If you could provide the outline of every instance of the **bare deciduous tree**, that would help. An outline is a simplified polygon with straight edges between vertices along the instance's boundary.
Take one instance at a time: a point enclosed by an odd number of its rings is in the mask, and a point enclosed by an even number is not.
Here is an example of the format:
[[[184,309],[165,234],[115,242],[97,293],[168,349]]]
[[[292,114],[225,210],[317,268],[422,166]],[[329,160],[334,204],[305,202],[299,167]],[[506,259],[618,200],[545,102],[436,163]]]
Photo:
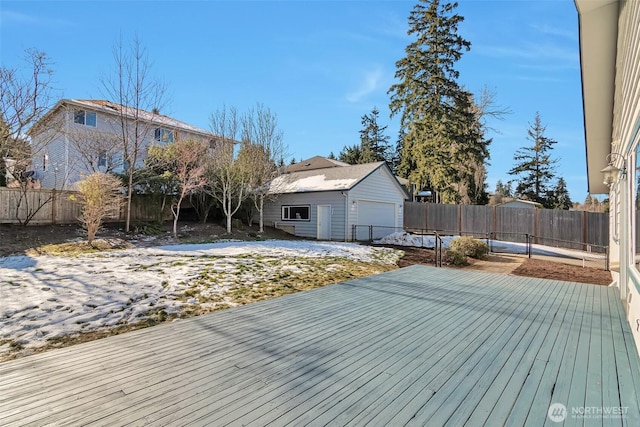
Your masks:
[[[148,55],[139,38],[135,37],[127,47],[120,38],[113,48],[114,69],[113,74],[102,79],[102,87],[104,95],[111,101],[119,105],[117,129],[120,137],[123,163],[125,167],[127,193],[125,231],[130,232],[131,214],[131,202],[135,181],[134,177],[147,142],[152,135],[155,129],[154,119],[158,111],[163,108],[166,97],[166,85],[151,75],[151,64],[148,59]]]
[[[58,134],[63,121],[51,117],[45,119],[46,114],[59,96],[52,83],[52,62],[46,53],[33,49],[29,49],[25,51],[24,66],[20,68],[11,68],[1,65],[0,70],[0,172],[3,178],[9,176],[14,186],[20,188],[20,194],[16,209],[15,215],[20,224],[27,225],[40,209],[51,201],[51,197],[36,197],[31,200],[27,195],[28,190],[34,187],[37,171],[31,170],[33,158],[46,155],[44,151],[47,145]]]
[[[122,186],[122,182],[116,176],[100,172],[96,172],[89,175],[83,180],[78,185],[82,207],[82,213],[79,219],[83,226],[87,231],[87,238],[89,243],[92,243],[104,219],[113,213],[118,214],[122,198],[121,194]]]
[[[76,163],[70,166],[79,172],[85,174],[89,174],[100,171],[107,173],[112,173],[116,169],[122,166],[122,160],[119,155],[122,146],[120,136],[110,132],[94,128],[84,127],[81,129],[72,128],[68,130],[64,131],[72,149],[77,153],[76,159]]]
[[[206,165],[208,144],[202,140],[192,139],[178,139],[172,144],[165,146],[153,146],[149,148],[148,162],[152,167],[162,172],[172,184],[170,186],[175,194],[171,209],[174,217],[173,226],[173,235],[177,238],[177,225],[182,203],[186,197],[204,188],[207,183],[206,178]]]
[[[249,194],[259,215],[259,231],[264,233],[264,201],[269,195],[269,189],[268,185],[278,174],[280,170],[277,166],[277,162],[288,154],[283,142],[283,132],[278,128],[276,115],[268,108],[261,104],[257,104],[255,108],[250,110],[243,118],[242,129],[242,150],[246,151],[247,156],[251,161],[251,167],[246,171],[249,173],[248,180],[251,190]]]
[[[242,159],[236,159],[234,153],[234,147],[240,126],[240,120],[236,108],[232,107],[228,109],[224,106],[211,115],[210,124],[212,132],[217,136],[217,140],[212,149],[211,159],[207,174],[208,178],[207,190],[210,195],[220,202],[224,214],[226,218],[226,224],[227,234],[232,232],[232,218],[246,198],[249,192],[247,162]]]

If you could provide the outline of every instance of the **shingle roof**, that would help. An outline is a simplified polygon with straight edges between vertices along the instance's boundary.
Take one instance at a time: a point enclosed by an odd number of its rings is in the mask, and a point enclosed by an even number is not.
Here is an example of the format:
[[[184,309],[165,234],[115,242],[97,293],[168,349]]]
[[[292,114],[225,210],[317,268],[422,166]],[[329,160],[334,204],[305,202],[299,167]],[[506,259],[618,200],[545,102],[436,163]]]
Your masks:
[[[342,162],[334,159],[331,159],[320,156],[315,156],[313,157],[288,166],[284,168],[285,173],[300,172],[298,171],[321,169],[335,167],[345,167],[352,166],[347,163]]]
[[[384,162],[371,163],[345,166],[339,167],[329,167],[317,169],[286,173],[276,178],[271,182],[269,193],[276,194],[323,191],[340,190],[348,190],[374,171],[383,165]]]

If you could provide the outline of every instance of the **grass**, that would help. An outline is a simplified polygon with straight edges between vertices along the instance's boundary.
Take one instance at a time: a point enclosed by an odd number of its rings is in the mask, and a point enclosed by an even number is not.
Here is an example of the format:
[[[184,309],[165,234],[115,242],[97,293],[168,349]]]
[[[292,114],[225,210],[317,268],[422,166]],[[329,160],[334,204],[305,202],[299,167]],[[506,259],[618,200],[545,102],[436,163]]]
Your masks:
[[[39,246],[25,252],[29,255],[40,255],[63,256],[72,256],[89,253],[105,252],[104,251],[132,248],[132,245],[120,239],[95,239],[90,245],[88,241],[69,242]]]
[[[252,255],[247,254],[231,257],[218,256],[196,257],[203,262],[199,275],[193,279],[188,279],[187,288],[179,298],[185,303],[181,312],[168,314],[161,304],[150,303],[145,312],[139,315],[139,320],[125,324],[89,331],[85,330],[72,335],[50,338],[45,345],[37,348],[25,348],[16,341],[0,341],[0,345],[8,344],[9,351],[0,355],[0,361],[9,360],[24,355],[72,345],[123,333],[171,321],[179,317],[186,318],[277,297],[388,271],[398,268],[395,264],[389,264],[389,257],[377,256],[373,262],[354,261],[338,257],[306,258],[285,257],[277,258]],[[37,254],[73,256],[77,254],[106,250],[82,242],[37,247]],[[161,264],[145,265],[135,265],[128,267],[134,271],[143,271],[148,269],[161,270]],[[171,262],[172,266],[179,267],[190,263],[191,256]],[[127,303],[128,307],[139,300],[148,298],[146,294],[141,297],[131,297]],[[170,286],[169,280],[163,280],[161,284],[165,289]],[[85,304],[89,307],[95,307],[94,304]]]
[[[327,257],[302,259],[285,258],[276,260],[259,258],[252,264],[237,263],[235,272],[221,272],[212,268],[204,270],[190,285],[189,289],[184,292],[182,300],[186,302],[195,299],[196,303],[187,305],[180,315],[186,317],[203,314],[210,312],[303,291],[396,269],[397,266],[385,263],[361,262],[338,258]],[[281,266],[270,275],[261,277],[255,272],[268,270]],[[220,283],[232,283],[227,291],[221,291]],[[256,280],[251,282],[248,278],[253,276]]]

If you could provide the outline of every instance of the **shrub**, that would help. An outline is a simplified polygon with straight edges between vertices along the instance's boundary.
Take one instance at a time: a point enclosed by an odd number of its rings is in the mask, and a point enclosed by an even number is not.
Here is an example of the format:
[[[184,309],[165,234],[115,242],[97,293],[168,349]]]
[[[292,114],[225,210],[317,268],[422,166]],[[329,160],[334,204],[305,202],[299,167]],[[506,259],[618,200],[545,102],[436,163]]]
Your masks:
[[[477,239],[470,237],[459,237],[452,240],[449,246],[451,250],[459,252],[467,256],[478,259],[482,259],[486,258],[489,252],[489,248],[487,244]]]
[[[79,220],[87,232],[88,243],[92,243],[101,225],[103,220],[111,214],[117,215],[119,212],[121,200],[122,183],[118,178],[112,175],[100,172],[94,172],[78,184],[80,195],[80,200],[82,207],[82,212]]]
[[[462,253],[458,251],[454,250],[448,250],[444,256],[444,263],[446,264],[460,266],[468,264],[466,256]]]

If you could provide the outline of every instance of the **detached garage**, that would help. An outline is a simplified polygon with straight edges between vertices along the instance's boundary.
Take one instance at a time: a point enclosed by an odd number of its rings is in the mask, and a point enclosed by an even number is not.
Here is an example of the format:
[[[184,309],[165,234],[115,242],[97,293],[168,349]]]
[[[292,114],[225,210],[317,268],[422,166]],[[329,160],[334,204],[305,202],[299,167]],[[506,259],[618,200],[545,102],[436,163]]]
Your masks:
[[[409,197],[406,191],[393,174],[385,162],[351,165],[321,157],[315,157],[287,167],[284,174],[275,179],[270,185],[271,200],[265,202],[264,222],[288,231],[296,236],[314,238],[321,240],[367,240],[372,233],[375,239],[403,229],[403,208],[405,200]]]

